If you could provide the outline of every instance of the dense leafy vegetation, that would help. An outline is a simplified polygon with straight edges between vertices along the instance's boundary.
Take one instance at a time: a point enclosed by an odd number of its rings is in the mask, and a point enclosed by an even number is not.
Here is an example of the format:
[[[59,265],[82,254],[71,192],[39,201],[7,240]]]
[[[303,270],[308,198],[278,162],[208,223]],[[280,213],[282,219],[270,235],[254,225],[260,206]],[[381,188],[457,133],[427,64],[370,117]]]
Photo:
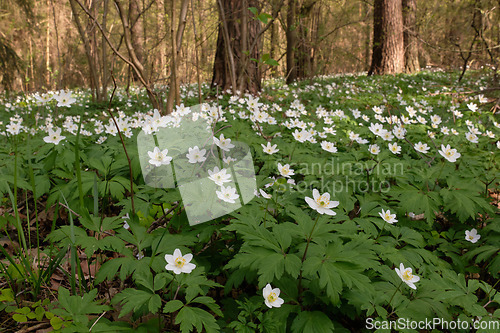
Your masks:
[[[2,122],[0,189],[4,197],[0,225],[4,235],[1,266],[1,305],[3,326],[10,327],[37,326],[63,332],[158,331],[319,332],[364,330],[368,321],[433,319],[499,322],[500,318],[499,270],[500,218],[498,214],[500,128],[497,115],[490,111],[496,100],[486,89],[488,73],[471,73],[460,86],[456,86],[456,73],[426,72],[412,76],[381,77],[349,76],[323,77],[287,86],[280,81],[269,82],[260,98],[249,96],[240,98],[225,94],[194,109],[196,87],[184,87],[184,104],[172,115],[157,119],[143,91],[117,91],[110,108],[90,103],[87,92],[58,93],[19,97],[0,104]],[[258,188],[255,199],[228,215],[191,227],[178,189],[157,189],[146,184],[141,171],[136,138],[140,130],[154,131],[154,122],[173,125],[180,117],[206,117],[219,135],[246,143],[251,147]]]

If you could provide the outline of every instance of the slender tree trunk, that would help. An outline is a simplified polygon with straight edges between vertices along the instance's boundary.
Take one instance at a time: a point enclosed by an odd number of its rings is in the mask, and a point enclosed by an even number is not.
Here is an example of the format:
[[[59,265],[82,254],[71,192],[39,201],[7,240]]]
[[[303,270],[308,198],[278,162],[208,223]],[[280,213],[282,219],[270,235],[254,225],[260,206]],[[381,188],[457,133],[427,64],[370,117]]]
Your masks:
[[[417,0],[403,0],[403,12],[404,34],[405,65],[405,71],[408,73],[413,73],[419,71],[420,67],[419,63],[418,46],[418,42],[416,37],[417,33],[416,10],[417,4]]]
[[[139,0],[129,0],[128,21],[130,25],[130,35],[132,46],[135,52],[137,59],[140,63],[144,64],[144,41],[143,20],[140,16],[140,11]],[[138,80],[137,74],[134,71],[133,74],[134,81]]]
[[[175,5],[172,1],[171,8],[171,40],[172,48],[171,71],[170,84],[166,110],[167,114],[173,112],[174,100],[176,105],[180,105],[180,82],[178,72],[178,61],[182,44],[183,34],[185,29],[187,12],[189,1],[187,0],[183,0],[181,6],[179,14],[179,20],[177,32],[175,30]]]
[[[195,16],[194,9],[193,0],[190,0],[191,4],[192,15],[193,33],[195,43],[194,46],[195,55],[196,73],[198,89],[198,101],[201,105],[202,101],[201,82],[200,68],[200,65],[198,51],[198,43],[197,30],[195,20]]]
[[[51,72],[50,65],[50,33],[51,35],[50,26],[50,11],[49,0],[47,0],[47,22],[46,43],[46,76],[46,81],[47,89],[50,90],[50,70]]]
[[[208,56],[207,44],[205,41],[206,37],[206,33],[205,29],[201,28],[199,32],[199,41],[201,49],[200,59],[201,67],[205,69],[205,68],[207,64]],[[203,0],[198,0],[198,21],[200,25],[202,25],[204,21],[204,14],[203,16],[204,11],[203,4],[204,6]]]
[[[271,29],[270,46],[270,58],[276,60],[277,50],[279,47],[279,25],[275,22],[273,22],[272,25]],[[278,76],[278,71],[276,67],[271,69],[271,74],[274,78]]]
[[[105,37],[102,35],[101,46],[101,53],[102,51],[101,60],[102,65],[101,82],[102,87],[101,100],[107,100],[107,95],[108,73],[107,47]],[[104,31],[107,32],[107,16],[109,8],[109,0],[104,0],[103,15],[103,22],[102,26]]]
[[[296,0],[288,0],[287,21],[286,40],[287,40],[286,63],[287,73],[286,80],[287,84],[294,82],[297,78],[297,65],[295,61],[295,54],[297,46],[297,37],[296,14]]]
[[[369,71],[370,65],[370,54],[371,50],[370,48],[371,42],[370,44],[371,36],[371,29],[370,25],[367,20],[364,23],[364,35],[365,41],[364,48],[364,52],[365,70]],[[370,9],[367,3],[363,1],[362,3],[363,9],[363,17],[367,15]]]
[[[404,45],[403,30],[402,5],[401,0],[375,0],[374,5],[374,30],[372,62],[370,70],[368,74],[393,74],[403,72],[404,68]]]
[[[70,4],[77,29],[83,44],[85,52],[89,67],[89,78],[93,101],[96,101],[97,96],[98,84],[99,80],[97,74],[97,70],[93,59],[91,41],[87,33],[84,29],[82,24],[77,6],[76,0],[70,0]]]

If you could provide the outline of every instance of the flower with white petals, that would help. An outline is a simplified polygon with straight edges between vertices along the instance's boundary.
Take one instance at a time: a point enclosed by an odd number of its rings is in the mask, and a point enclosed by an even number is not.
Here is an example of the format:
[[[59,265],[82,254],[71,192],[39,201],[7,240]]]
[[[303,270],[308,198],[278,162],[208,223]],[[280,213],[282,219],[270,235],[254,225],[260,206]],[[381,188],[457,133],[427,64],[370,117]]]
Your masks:
[[[231,174],[227,174],[227,170],[224,168],[220,171],[218,167],[216,167],[212,170],[208,170],[209,177],[208,178],[213,181],[214,181],[216,185],[220,186],[224,185],[222,184],[224,183],[232,181],[230,180]]]
[[[337,147],[331,142],[326,141],[322,141],[321,144],[322,149],[323,149],[328,152],[334,153],[338,151]]]
[[[188,151],[188,155],[187,153],[186,156],[188,159],[189,163],[193,163],[192,164],[200,162],[204,162],[206,159],[206,157],[204,156],[206,152],[206,149],[199,150],[198,146],[194,146],[193,148],[189,147]]]
[[[155,147],[153,151],[148,151],[148,154],[150,158],[149,163],[157,167],[161,166],[162,165],[169,165],[173,157],[167,156],[168,152],[168,148],[162,151],[157,147]]]
[[[236,192],[236,188],[234,188],[230,186],[226,187],[222,186],[220,191],[216,191],[217,197],[222,200],[229,203],[235,203],[235,200],[239,198],[239,196]]]
[[[264,198],[268,199],[272,198],[272,196],[261,189],[259,189],[260,196],[261,194]]]
[[[469,231],[467,229],[465,232],[465,239],[470,242],[472,243],[476,243],[481,237],[481,235],[477,234],[477,231],[474,227],[473,229]]]
[[[414,145],[414,149],[419,152],[426,154],[429,150],[430,148],[427,144],[420,142],[418,142],[418,143]]]
[[[469,103],[471,104],[467,104],[467,106],[472,112],[476,112],[478,110],[478,106],[474,103]]]
[[[130,229],[130,227],[128,223],[129,219],[130,219],[129,214],[128,212],[126,215],[121,218],[125,221],[122,222],[124,223],[123,228],[128,229],[126,230]]]
[[[458,153],[456,149],[451,149],[450,145],[447,145],[446,147],[443,145],[441,145],[441,150],[438,151],[442,156],[450,162],[456,162],[456,161],[461,155],[462,154]]]
[[[380,211],[379,214],[383,220],[390,224],[392,224],[398,222],[398,221],[396,218],[396,214],[391,214],[390,210],[384,211],[384,209],[383,208],[381,213]]]
[[[56,145],[58,145],[60,141],[66,138],[65,136],[61,136],[61,128],[57,128],[54,132],[54,129],[53,128],[49,128],[48,131],[48,136],[44,137],[43,140],[47,143],[52,143]]]
[[[327,192],[321,195],[317,189],[313,189],[313,198],[305,197],[305,200],[311,208],[315,210],[320,214],[325,214],[334,216],[337,214],[330,208],[334,208],[339,205],[339,201],[330,201],[330,194]]]
[[[71,92],[71,91],[66,92],[62,91],[58,94],[53,96],[54,97],[52,98],[58,102],[57,105],[59,107],[68,107],[76,101],[76,99],[72,97]]]
[[[471,142],[472,143],[478,143],[478,137],[473,133],[469,132],[465,134],[467,140]]]
[[[394,154],[400,154],[401,152],[401,146],[398,146],[397,142],[393,143],[389,143],[388,146],[390,151]]]
[[[417,276],[412,274],[412,268],[408,267],[409,268],[404,268],[404,266],[401,262],[400,267],[400,269],[396,268],[395,269],[396,272],[403,282],[404,282],[410,287],[415,290],[417,289],[414,283],[418,282],[421,278]]]
[[[369,145],[369,148],[368,149],[371,154],[376,155],[380,153],[380,149],[378,145],[376,144],[372,144],[374,145]]]
[[[281,163],[278,163],[278,169],[281,175],[282,176],[288,178],[291,176],[295,175],[293,169],[291,169],[289,164],[281,165]]]
[[[175,249],[173,255],[165,254],[165,258],[167,265],[165,266],[166,270],[172,271],[176,274],[186,273],[190,273],[196,268],[196,264],[190,263],[193,257],[193,255],[189,253],[183,256],[179,249]]]
[[[267,284],[263,290],[263,295],[265,303],[269,308],[276,307],[282,307],[280,306],[284,303],[284,299],[279,298],[280,293],[280,289],[279,288],[275,288],[273,289],[270,284]]]
[[[277,144],[275,144],[271,146],[271,143],[269,142],[268,141],[267,145],[261,144],[262,148],[263,148],[263,152],[271,155],[279,151],[279,149],[277,149]]]
[[[225,151],[229,151],[230,149],[234,147],[235,146],[231,143],[231,139],[227,138],[224,137],[224,134],[221,134],[218,140],[215,136],[213,139],[214,143],[220,148]]]

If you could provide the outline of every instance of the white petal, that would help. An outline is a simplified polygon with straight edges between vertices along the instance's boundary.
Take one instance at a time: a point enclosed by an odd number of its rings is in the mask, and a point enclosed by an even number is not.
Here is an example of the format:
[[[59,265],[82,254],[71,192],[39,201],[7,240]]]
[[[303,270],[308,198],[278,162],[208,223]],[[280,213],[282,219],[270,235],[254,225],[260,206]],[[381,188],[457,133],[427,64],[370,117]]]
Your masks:
[[[174,258],[182,257],[182,255],[181,251],[177,248],[175,249],[173,254]]]

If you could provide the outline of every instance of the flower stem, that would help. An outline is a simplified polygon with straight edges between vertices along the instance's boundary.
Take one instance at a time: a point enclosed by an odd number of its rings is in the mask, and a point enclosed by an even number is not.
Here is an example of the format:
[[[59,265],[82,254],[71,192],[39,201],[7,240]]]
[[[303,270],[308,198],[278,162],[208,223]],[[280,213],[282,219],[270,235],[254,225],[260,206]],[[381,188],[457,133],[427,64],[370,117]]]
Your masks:
[[[378,240],[382,233],[385,227],[386,223],[384,223],[383,226],[380,231],[376,239],[375,240],[375,241]]]
[[[395,295],[403,283],[403,281],[401,281],[401,282],[391,297],[388,303],[388,305],[390,305]]]
[[[311,239],[313,233],[320,215],[318,214],[310,233],[308,237],[307,238],[307,242],[301,262],[303,264],[304,260],[305,261],[308,249]],[[303,271],[301,268],[299,276],[299,283],[298,287],[299,293],[299,300],[301,299],[302,291],[303,293],[302,284],[302,275]]]

